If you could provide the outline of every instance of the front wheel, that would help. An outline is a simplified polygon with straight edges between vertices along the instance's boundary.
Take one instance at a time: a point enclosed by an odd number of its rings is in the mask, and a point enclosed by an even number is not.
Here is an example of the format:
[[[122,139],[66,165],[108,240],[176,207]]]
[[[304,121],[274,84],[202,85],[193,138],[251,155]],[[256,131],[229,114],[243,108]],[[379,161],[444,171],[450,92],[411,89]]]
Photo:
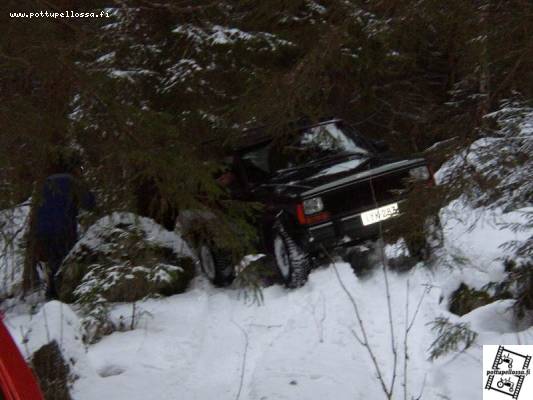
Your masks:
[[[202,243],[199,247],[198,252],[201,269],[208,279],[216,286],[227,286],[231,284],[235,276],[231,255],[229,252],[218,249],[214,245],[207,243]]]
[[[306,282],[311,268],[311,263],[309,254],[304,250],[302,250],[286,231],[281,223],[277,222],[274,227],[274,258],[281,276],[286,286],[290,288],[295,288],[303,286]]]

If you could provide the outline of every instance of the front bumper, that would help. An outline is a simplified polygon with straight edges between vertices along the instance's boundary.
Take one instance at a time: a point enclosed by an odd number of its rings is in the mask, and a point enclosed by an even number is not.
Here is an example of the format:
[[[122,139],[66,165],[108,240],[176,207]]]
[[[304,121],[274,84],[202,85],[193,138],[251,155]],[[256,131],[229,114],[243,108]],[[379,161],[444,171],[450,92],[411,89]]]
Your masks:
[[[363,225],[361,214],[370,210],[366,209],[359,212],[337,217],[329,221],[307,227],[304,242],[308,252],[315,253],[320,251],[324,248],[329,249],[352,246],[370,240],[376,240],[380,235],[380,225],[383,232],[388,230],[391,222],[403,217],[405,209],[405,200],[398,201],[399,210],[399,214],[386,220],[369,225]]]

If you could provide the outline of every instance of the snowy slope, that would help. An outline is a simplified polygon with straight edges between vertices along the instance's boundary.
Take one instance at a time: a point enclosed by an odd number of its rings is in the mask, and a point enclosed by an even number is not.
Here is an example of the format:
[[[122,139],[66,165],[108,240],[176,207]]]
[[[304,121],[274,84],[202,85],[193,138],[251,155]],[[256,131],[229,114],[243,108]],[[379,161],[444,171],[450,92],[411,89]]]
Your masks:
[[[370,369],[368,355],[356,342],[351,333],[356,326],[351,303],[341,289],[333,268],[313,272],[309,283],[302,290],[290,291],[276,286],[264,290],[265,300],[262,306],[244,304],[235,291],[215,289],[200,278],[190,292],[166,300],[145,302],[141,307],[152,316],[144,320],[145,328],[123,333],[115,333],[89,349],[89,358],[100,373],[111,370],[124,371],[119,375],[107,377],[97,385],[89,380],[80,382],[75,386],[79,399],[96,399],[104,395],[118,399],[154,398],[163,399],[236,399],[243,370],[241,399],[323,399],[334,393],[337,399],[360,398],[365,392],[378,399],[381,390],[372,383],[374,372]],[[389,338],[382,276],[378,273],[364,281],[357,281],[348,264],[338,264],[338,271],[361,303],[363,316],[367,323],[375,350],[384,365],[392,365],[388,345]],[[424,333],[423,325],[433,314],[439,296],[430,295],[422,308],[412,340],[413,387],[420,389],[416,378],[425,370],[424,351],[432,339]],[[401,294],[394,310],[395,318],[401,332],[407,278],[411,280],[410,300],[415,304],[424,291],[427,273],[421,268],[408,276],[394,276],[392,290]],[[114,312],[127,314],[130,310],[125,305]]]
[[[263,400],[385,399],[369,354],[354,336],[361,332],[351,300],[341,286],[341,280],[358,306],[371,346],[386,384],[391,382],[394,365],[383,271],[378,266],[370,276],[358,280],[348,264],[340,263],[313,271],[306,286],[297,290],[288,290],[276,285],[264,289],[263,305],[246,303],[237,289],[215,289],[203,277],[197,277],[186,294],[136,303],[137,329],[116,333],[85,349],[80,341],[76,316],[67,305],[54,302],[35,305],[39,312],[32,316],[28,307],[19,304],[7,313],[6,323],[25,355],[45,340],[55,338],[68,356],[75,358],[74,371],[80,378],[72,386],[75,400],[128,399],[182,399],[186,400],[237,399]],[[405,325],[413,324],[408,336],[407,397],[422,395],[422,399],[482,399],[482,344],[533,344],[533,328],[522,330],[513,319],[509,301],[499,301],[477,309],[460,318],[447,311],[449,295],[463,282],[477,288],[502,277],[503,267],[497,258],[505,254],[499,245],[513,239],[524,240],[528,233],[502,229],[501,223],[520,219],[520,212],[502,214],[498,209],[473,211],[460,201],[456,201],[440,212],[445,230],[445,245],[432,265],[419,264],[408,273],[389,272],[393,329],[398,355],[393,399],[403,399]],[[466,322],[478,335],[476,342],[466,351],[447,355],[431,362],[427,350],[436,337],[429,324],[440,316],[448,317],[453,322]],[[112,313],[116,321],[123,320],[128,327],[132,311],[132,304],[115,305]],[[388,248],[387,254],[394,255],[394,249]]]
[[[339,277],[355,299],[385,381],[389,383],[392,378],[393,360],[383,272],[379,267],[367,278],[360,280],[353,273],[348,264],[341,263],[318,269],[311,274],[308,284],[297,290],[287,290],[277,285],[264,289],[264,305],[245,303],[237,290],[214,288],[200,276],[188,292],[168,298],[137,303],[140,320],[136,330],[115,333],[88,348],[87,355],[91,371],[77,371],[81,378],[74,385],[74,398],[78,400],[123,399],[258,399],[320,400],[333,397],[338,400],[359,398],[378,399],[384,398],[368,353],[354,338],[352,330],[360,334],[352,303],[340,284]],[[416,397],[422,393],[424,399],[482,399],[481,344],[533,343],[533,327],[518,333],[507,300],[477,309],[461,318],[446,312],[448,295],[463,281],[479,286],[489,281],[494,273],[483,270],[489,260],[494,271],[501,267],[494,260],[498,244],[516,236],[512,232],[499,230],[486,221],[472,230],[458,222],[456,204],[443,211],[446,230],[446,240],[444,252],[432,267],[420,264],[409,273],[389,273],[393,320],[398,356],[394,398],[403,398],[403,365],[407,293],[409,297],[408,325],[414,321],[408,337],[407,394]],[[455,322],[468,322],[479,335],[475,345],[463,353],[451,354],[432,362],[428,361],[428,349],[435,337],[427,324],[443,314]],[[39,314],[30,323],[28,315],[11,313],[7,325],[20,343],[22,333],[38,323]],[[448,253],[458,251],[469,257],[470,264],[451,270],[443,264]],[[132,312],[130,303],[115,306],[113,314],[117,321],[122,315],[127,324]],[[460,212],[465,218],[470,212]]]

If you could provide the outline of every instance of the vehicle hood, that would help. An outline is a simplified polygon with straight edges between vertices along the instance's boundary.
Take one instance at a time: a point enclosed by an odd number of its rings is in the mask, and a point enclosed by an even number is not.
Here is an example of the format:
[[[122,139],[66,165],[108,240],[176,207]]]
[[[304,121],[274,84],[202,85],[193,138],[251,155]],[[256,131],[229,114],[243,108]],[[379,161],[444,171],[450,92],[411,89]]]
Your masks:
[[[264,183],[257,188],[258,191],[267,190],[276,192],[290,197],[299,196],[307,197],[336,187],[390,172],[426,164],[425,160],[421,158],[413,159],[403,159],[383,157],[367,154],[345,154],[325,160],[301,167],[278,171],[269,181]]]

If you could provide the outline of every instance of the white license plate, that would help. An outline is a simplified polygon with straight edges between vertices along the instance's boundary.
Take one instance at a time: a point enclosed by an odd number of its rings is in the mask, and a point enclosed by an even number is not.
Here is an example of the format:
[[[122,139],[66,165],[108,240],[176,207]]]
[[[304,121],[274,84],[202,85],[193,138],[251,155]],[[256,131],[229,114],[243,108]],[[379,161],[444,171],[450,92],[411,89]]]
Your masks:
[[[361,214],[362,222],[365,226],[376,223],[382,221],[399,214],[398,203],[394,203],[384,206],[365,212]]]

